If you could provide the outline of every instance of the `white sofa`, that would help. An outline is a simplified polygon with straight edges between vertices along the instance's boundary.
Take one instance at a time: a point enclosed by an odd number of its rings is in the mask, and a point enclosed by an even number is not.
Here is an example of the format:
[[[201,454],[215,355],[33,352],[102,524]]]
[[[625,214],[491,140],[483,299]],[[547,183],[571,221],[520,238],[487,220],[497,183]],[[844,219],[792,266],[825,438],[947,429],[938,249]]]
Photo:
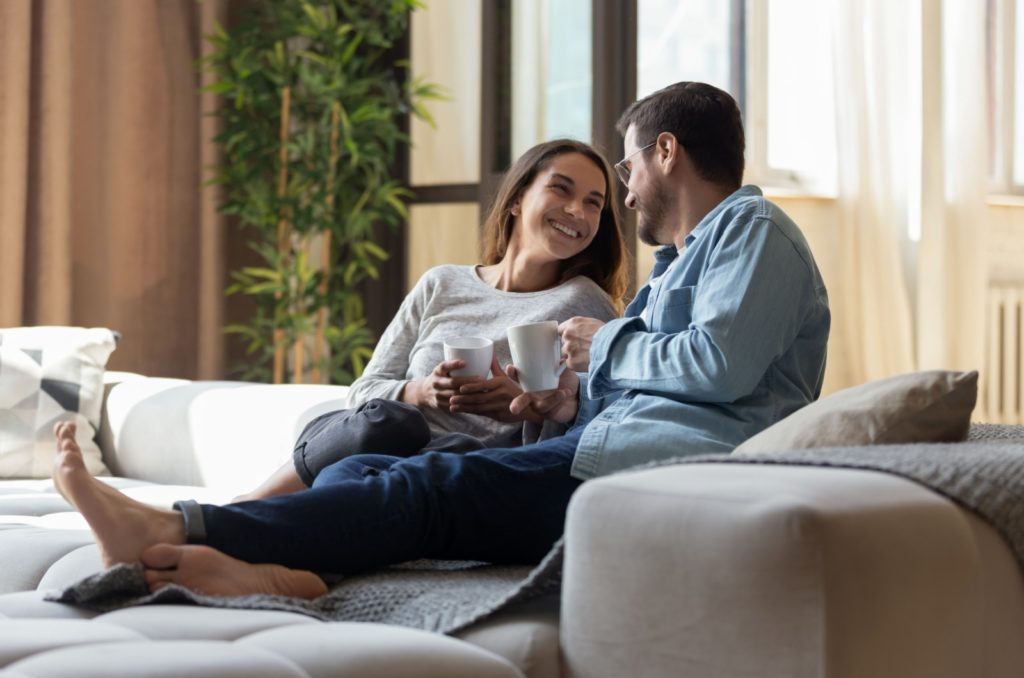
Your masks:
[[[98,614],[42,600],[45,591],[63,587],[99,569],[98,553],[84,524],[45,480],[0,480],[0,676],[24,676],[642,676],[844,678],[987,678],[1021,676],[1024,662],[1024,589],[1019,568],[1007,546],[986,523],[918,485],[887,474],[841,469],[694,464],[622,474],[584,484],[569,507],[563,598],[534,601],[451,637],[377,624],[323,623],[298,614],[158,605]],[[110,373],[99,441],[114,484],[140,499],[166,506],[180,497],[222,502],[253,486],[290,456],[291,443],[306,421],[345,402],[344,387],[251,385],[234,382],[193,382]]]

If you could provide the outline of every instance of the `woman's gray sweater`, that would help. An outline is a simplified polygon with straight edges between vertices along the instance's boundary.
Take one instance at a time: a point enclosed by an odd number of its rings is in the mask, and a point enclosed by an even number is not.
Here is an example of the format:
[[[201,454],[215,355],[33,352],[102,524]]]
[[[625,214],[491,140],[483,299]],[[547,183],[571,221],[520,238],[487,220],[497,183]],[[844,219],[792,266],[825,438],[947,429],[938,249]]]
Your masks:
[[[441,265],[426,272],[407,296],[381,338],[362,376],[353,383],[350,392],[350,407],[375,398],[397,399],[406,383],[431,373],[444,358],[443,343],[446,338],[460,336],[482,336],[492,339],[499,364],[503,367],[511,362],[506,332],[509,326],[544,320],[564,321],[577,315],[606,321],[618,317],[607,294],[591,279],[579,276],[548,290],[527,293],[507,292],[493,288],[480,278],[475,266]],[[480,415],[456,414],[431,408],[421,408],[434,436],[457,432],[469,434],[494,447],[514,446],[522,443],[522,424],[502,423]]]

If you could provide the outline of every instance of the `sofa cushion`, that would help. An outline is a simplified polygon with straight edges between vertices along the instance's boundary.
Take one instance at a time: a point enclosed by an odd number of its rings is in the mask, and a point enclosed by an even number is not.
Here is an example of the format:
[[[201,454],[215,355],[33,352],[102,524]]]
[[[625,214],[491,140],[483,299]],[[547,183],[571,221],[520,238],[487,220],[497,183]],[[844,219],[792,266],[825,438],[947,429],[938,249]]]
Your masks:
[[[807,448],[927,442],[952,442],[966,439],[970,425],[970,416],[976,402],[978,373],[935,370],[903,374],[871,382],[837,392],[803,408],[751,438],[736,448],[735,453],[761,453]]]
[[[103,396],[103,374],[107,360],[116,346],[115,333],[104,328],[31,327],[0,330],[0,477],[49,477],[56,444],[51,430],[57,421],[73,421],[78,427],[76,438],[83,451],[87,468],[93,474],[106,473],[99,448],[93,440],[99,427]]]
[[[392,626],[363,623],[322,623],[297,615],[264,611],[240,611],[160,605],[122,610],[91,620],[62,619],[0,618],[0,668],[31,675],[274,676],[374,677],[521,678],[523,674],[505,659],[470,644],[438,634]]]
[[[227,499],[255,488],[284,463],[289,463],[296,439],[307,423],[321,413],[346,407],[348,387],[339,385],[293,384],[272,385],[237,382],[203,381],[192,382],[178,379],[147,378],[121,382],[110,390],[106,403],[105,426],[102,436],[105,461],[115,474],[165,484],[214,487]],[[188,498],[187,494],[174,499]]]
[[[455,637],[507,659],[529,678],[559,678],[562,674],[559,640],[560,595],[554,594],[513,606],[493,616],[455,633]]]
[[[95,621],[116,625],[133,630],[147,638],[158,640],[215,640],[234,641],[249,635],[276,628],[294,625],[306,626],[319,624],[318,620],[311,617],[294,613],[271,610],[240,610],[198,607],[189,605],[145,605],[124,608],[99,615]]]
[[[36,588],[53,565],[69,554],[84,546],[93,543],[93,537],[88,530],[50,528],[35,517],[23,517],[21,525],[14,522],[16,516],[5,521],[0,528],[0,593],[19,591]]]
[[[8,618],[17,619],[82,619],[87,620],[98,616],[98,612],[75,606],[52,602],[44,599],[48,592],[43,590],[28,590],[15,592],[0,594],[0,619]]]
[[[331,622],[312,626],[287,626],[254,634],[239,640],[238,644],[247,647],[259,647],[289,659],[314,676],[329,676],[340,678],[521,678],[522,674],[509,662],[485,650],[449,637],[420,630],[371,623]]]
[[[0,638],[4,639],[0,645],[0,668],[22,658],[56,648],[115,641],[146,640],[141,634],[121,626],[75,619],[2,619],[0,623]]]
[[[11,664],[8,669],[17,674],[55,676],[81,676],[134,677],[143,675],[155,678],[209,677],[224,678],[308,678],[308,674],[284,657],[256,648],[245,647],[232,643],[212,641],[174,641],[156,642],[142,640],[98,643],[66,647],[36,654]]]

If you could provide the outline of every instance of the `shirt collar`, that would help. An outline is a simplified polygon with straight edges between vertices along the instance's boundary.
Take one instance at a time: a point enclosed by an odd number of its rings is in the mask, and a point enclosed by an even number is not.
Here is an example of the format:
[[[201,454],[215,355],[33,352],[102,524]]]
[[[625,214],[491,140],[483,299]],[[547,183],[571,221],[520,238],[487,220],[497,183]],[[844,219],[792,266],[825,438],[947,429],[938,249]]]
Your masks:
[[[760,197],[762,193],[761,189],[754,185],[745,185],[735,191],[713,208],[684,239],[684,246],[689,247],[718,217],[729,205],[737,200],[748,197]]]

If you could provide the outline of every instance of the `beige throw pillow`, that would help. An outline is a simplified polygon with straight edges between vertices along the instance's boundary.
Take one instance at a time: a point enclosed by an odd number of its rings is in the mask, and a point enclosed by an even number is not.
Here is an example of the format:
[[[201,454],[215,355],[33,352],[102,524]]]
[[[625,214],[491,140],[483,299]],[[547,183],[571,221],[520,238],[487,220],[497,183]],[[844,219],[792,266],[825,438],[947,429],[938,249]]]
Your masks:
[[[924,442],[944,442],[964,440],[967,436],[977,395],[978,371],[958,372],[936,370],[903,374],[871,382],[840,391],[808,405],[751,438],[735,449],[734,453],[763,453],[805,448]]]
[[[56,447],[52,426],[59,421],[71,421],[77,424],[76,440],[82,449],[87,469],[94,474],[107,473],[94,438],[99,426],[104,392],[103,377],[106,363],[116,344],[115,333],[103,328],[51,327],[0,328],[0,478],[41,478],[50,476]]]

